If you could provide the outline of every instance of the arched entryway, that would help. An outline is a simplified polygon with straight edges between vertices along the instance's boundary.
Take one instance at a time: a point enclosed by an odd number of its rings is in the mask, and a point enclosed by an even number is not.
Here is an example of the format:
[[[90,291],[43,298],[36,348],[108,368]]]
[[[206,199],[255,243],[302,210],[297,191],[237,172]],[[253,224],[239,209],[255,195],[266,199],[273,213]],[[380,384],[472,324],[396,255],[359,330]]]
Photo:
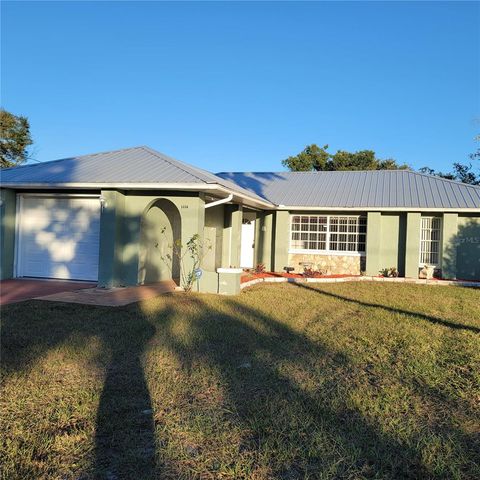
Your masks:
[[[147,284],[172,279],[179,285],[180,271],[180,263],[178,258],[174,255],[173,248],[174,242],[181,242],[181,219],[180,214],[176,206],[168,200],[164,199],[159,199],[152,203],[145,211],[142,219],[141,228],[141,236],[138,280],[140,284]]]

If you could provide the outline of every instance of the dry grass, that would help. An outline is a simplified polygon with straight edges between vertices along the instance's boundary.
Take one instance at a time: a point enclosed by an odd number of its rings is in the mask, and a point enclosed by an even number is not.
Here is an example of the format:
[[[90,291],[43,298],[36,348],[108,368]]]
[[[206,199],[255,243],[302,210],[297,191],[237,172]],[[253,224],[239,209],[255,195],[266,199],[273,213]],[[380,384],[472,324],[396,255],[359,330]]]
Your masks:
[[[118,309],[28,301],[2,310],[2,477],[6,479],[131,479],[253,479],[480,478],[480,291],[471,289],[366,283],[342,283],[316,287],[288,285],[259,285],[230,298],[207,295],[171,295]]]

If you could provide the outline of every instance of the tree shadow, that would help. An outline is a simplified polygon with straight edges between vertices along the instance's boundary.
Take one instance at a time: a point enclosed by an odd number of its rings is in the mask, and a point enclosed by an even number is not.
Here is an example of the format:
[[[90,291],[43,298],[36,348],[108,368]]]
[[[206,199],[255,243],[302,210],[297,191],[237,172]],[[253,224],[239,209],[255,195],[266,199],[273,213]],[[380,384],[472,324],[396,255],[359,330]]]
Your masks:
[[[151,479],[155,470],[155,442],[152,404],[142,365],[142,357],[147,343],[155,332],[154,327],[139,310],[137,305],[122,309],[121,316],[118,309],[83,305],[81,309],[70,304],[31,301],[7,306],[2,313],[2,368],[4,372],[4,379],[14,372],[28,371],[37,362],[50,351],[70,341],[74,341],[86,344],[94,339],[100,340],[100,350],[94,362],[105,374],[96,417],[94,458],[88,474],[95,478],[111,480],[137,478]]]
[[[463,280],[480,280],[480,217],[465,219],[465,223],[459,224],[457,233],[448,244],[443,256],[443,263],[442,268],[445,272],[448,279],[450,272],[456,272],[456,278]]]
[[[248,191],[252,192],[269,201],[272,201],[270,190],[273,182],[283,182],[287,180],[286,176],[281,172],[277,173],[273,172],[222,172],[215,175],[229,181],[230,181]],[[273,190],[277,190],[276,186]]]
[[[112,331],[104,336],[103,340],[110,350],[110,359],[107,369],[97,414],[95,440],[95,454],[94,471],[96,477],[112,480],[119,478],[151,478],[155,470],[155,440],[152,403],[142,364],[142,355],[146,345],[156,330],[142,315],[135,315],[134,325],[112,325]]]
[[[411,317],[421,320],[440,325],[453,329],[470,331],[474,333],[480,333],[480,328],[474,326],[459,324],[439,318],[412,311],[404,310],[376,303],[366,302],[330,292],[324,290],[319,287],[313,287],[300,283],[293,283],[296,287],[308,290],[312,292],[345,301],[357,304],[362,306],[381,309],[389,312]]]
[[[319,478],[329,472],[332,478],[355,478],[398,478],[407,479],[430,478],[434,476],[423,464],[422,452],[415,438],[407,444],[382,429],[375,421],[375,415],[367,416],[347,400],[351,385],[349,379],[362,373],[359,366],[343,352],[290,326],[237,298],[224,298],[219,307],[210,296],[182,295],[180,299],[165,297],[152,312],[142,303],[120,309],[83,306],[81,311],[72,309],[72,305],[52,303],[50,307],[36,310],[34,301],[29,315],[18,315],[26,304],[10,306],[3,327],[2,344],[3,361],[7,371],[23,370],[48,351],[68,341],[71,336],[80,334],[86,343],[93,337],[100,339],[102,347],[98,362],[106,372],[96,419],[94,460],[89,475],[101,479],[161,478],[162,471],[155,454],[157,449],[153,410],[162,403],[162,398],[151,398],[142,362],[142,358],[152,338],[158,347],[174,354],[184,372],[190,375],[199,365],[210,366],[220,375],[225,403],[235,422],[242,426],[243,437],[238,448],[238,455],[249,451],[255,457],[269,444],[270,478],[284,479]],[[430,321],[428,316],[346,298],[299,284],[299,286],[317,293]],[[472,446],[471,439],[447,423],[440,434],[446,437],[453,436],[466,451]],[[188,342],[178,334],[179,317],[192,340]],[[168,463],[170,472],[176,468],[175,458],[164,458],[161,462]],[[177,477],[186,478],[192,472],[177,470]],[[38,322],[42,331],[32,333],[32,327]],[[216,478],[213,471],[204,473],[206,478]],[[423,390],[425,397],[432,397],[432,391]],[[448,398],[438,396],[440,402],[446,403]]]
[[[340,373],[351,369],[350,359],[342,352],[333,350],[320,341],[314,342],[307,337],[257,310],[246,306],[235,300],[225,300],[233,314],[213,308],[199,297],[191,297],[189,301],[196,305],[197,315],[187,325],[194,339],[192,343],[182,341],[175,333],[175,319],[179,312],[169,307],[157,313],[157,331],[168,350],[174,352],[186,373],[199,364],[209,365],[219,372],[225,388],[225,402],[230,410],[235,412],[245,431],[252,432],[242,440],[240,451],[260,452],[261,445],[278,442],[274,451],[282,458],[277,460],[271,451],[272,478],[285,479],[316,478],[332,467],[331,452],[321,450],[319,436],[328,437],[338,450],[350,458],[339,461],[332,472],[333,478],[346,478],[353,463],[357,469],[377,478],[428,478],[428,473],[423,465],[420,453],[380,430],[347,402],[335,406],[327,392],[336,397],[348,389]],[[330,372],[321,387],[309,391],[290,375],[290,368],[307,374],[312,369],[329,368]],[[277,410],[278,416],[265,414]],[[253,318],[256,325],[250,323]]]

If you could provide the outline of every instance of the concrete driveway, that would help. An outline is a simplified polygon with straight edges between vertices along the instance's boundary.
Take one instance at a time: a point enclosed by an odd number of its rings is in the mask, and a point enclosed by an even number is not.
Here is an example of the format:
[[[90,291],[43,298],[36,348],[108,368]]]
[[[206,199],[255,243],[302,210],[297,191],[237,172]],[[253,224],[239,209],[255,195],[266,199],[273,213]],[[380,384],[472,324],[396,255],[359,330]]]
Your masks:
[[[0,305],[4,305],[44,296],[90,288],[94,287],[97,284],[90,282],[79,282],[58,280],[38,279],[13,279],[0,281]]]

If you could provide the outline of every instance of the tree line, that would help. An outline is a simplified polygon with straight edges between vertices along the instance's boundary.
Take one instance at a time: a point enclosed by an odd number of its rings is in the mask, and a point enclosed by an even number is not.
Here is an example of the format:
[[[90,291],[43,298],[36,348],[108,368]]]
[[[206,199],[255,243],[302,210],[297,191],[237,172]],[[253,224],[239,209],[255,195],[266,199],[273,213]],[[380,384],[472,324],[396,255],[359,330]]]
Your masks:
[[[353,152],[339,150],[335,153],[328,152],[328,145],[321,147],[315,144],[306,146],[299,154],[287,158],[282,161],[282,165],[292,171],[336,171],[359,170],[387,170],[410,169],[409,165],[397,163],[395,159],[379,159],[373,150],[364,150]],[[472,162],[480,161],[480,148],[469,156],[470,162],[466,164],[458,162],[454,163],[451,172],[445,172],[437,171],[429,167],[423,167],[419,169],[420,172],[473,185],[480,185],[480,171],[477,172]],[[476,141],[480,140],[480,136],[478,136]]]

